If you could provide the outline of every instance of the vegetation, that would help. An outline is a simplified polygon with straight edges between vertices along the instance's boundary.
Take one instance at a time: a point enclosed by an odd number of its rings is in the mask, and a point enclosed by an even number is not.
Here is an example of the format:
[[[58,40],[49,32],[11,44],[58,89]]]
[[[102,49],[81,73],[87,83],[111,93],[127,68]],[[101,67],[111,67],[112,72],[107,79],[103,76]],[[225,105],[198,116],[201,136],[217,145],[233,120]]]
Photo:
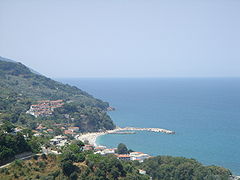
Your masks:
[[[47,78],[37,73],[32,72],[32,70],[20,63],[14,62],[10,62],[4,58],[0,58],[0,121],[6,120],[22,125],[26,125],[34,129],[38,123],[46,123],[53,124],[53,122],[60,123],[72,123],[80,127],[81,131],[96,131],[109,129],[113,129],[115,126],[110,118],[107,114],[106,111],[109,106],[109,104],[93,97],[87,93],[81,90],[76,87],[60,83],[49,78]],[[26,113],[32,104],[36,103],[37,100],[47,100],[45,99],[52,100],[63,99],[65,103],[64,107],[57,109],[52,116],[48,116],[35,118],[35,117]]]
[[[193,159],[189,159],[181,157],[159,156],[156,157],[147,159],[139,166],[142,168],[146,170],[147,174],[148,174],[154,178],[152,179],[170,180],[168,179],[177,180],[203,180],[201,179],[208,180],[228,180],[231,173],[228,169],[223,168],[215,166],[204,166],[195,160]]]
[[[125,144],[121,143],[120,143],[117,148],[117,153],[120,154],[128,154],[128,149]]]
[[[131,180],[147,180],[151,177],[155,180],[221,180],[225,180],[229,179],[231,172],[227,169],[215,166],[204,166],[195,160],[180,157],[160,156],[150,158],[141,163],[137,161],[126,161],[118,160],[114,155],[102,156],[98,154],[94,154],[90,151],[83,151],[84,142],[78,141],[74,141],[72,144],[65,146],[61,155],[57,155],[51,154],[47,156],[44,154],[40,156],[35,155],[31,160],[23,161],[17,160],[10,165],[9,167],[0,169],[0,179],[39,179],[62,180],[67,179],[75,180],[80,179],[93,180],[114,180],[118,179]],[[139,173],[139,169],[146,171],[146,176]]]
[[[31,136],[32,135],[27,132],[30,132],[26,130],[21,132],[14,133],[14,127],[11,123],[7,122],[5,122],[0,128],[0,165],[4,164],[9,161],[13,160],[15,157],[15,155],[26,152],[39,152],[40,148],[40,144],[39,143],[38,138]]]
[[[104,156],[93,154],[90,152],[80,152],[85,159],[82,161],[76,161],[75,157],[68,154],[59,155],[57,156],[52,154],[47,156],[37,156],[31,159],[33,160],[22,161],[16,160],[12,165],[7,168],[0,169],[0,179],[17,179],[15,178],[24,179],[54,179],[58,180],[63,179],[71,179],[78,180],[76,179],[97,180],[114,180],[118,179],[133,180],[146,180],[151,177],[155,180],[159,179],[164,180],[203,180],[227,180],[231,174],[229,170],[223,168],[212,166],[204,166],[192,159],[181,158],[177,157],[160,156],[148,159],[141,163],[133,161],[122,161],[113,156]],[[147,173],[147,175],[143,175],[139,174],[139,169],[144,169]]]
[[[87,131],[97,131],[109,129],[113,129],[115,126],[106,112],[108,103],[102,101],[94,98],[85,92],[75,87],[69,85],[65,85],[45,77],[33,71],[20,63],[13,62],[0,57],[0,123],[2,123],[0,127],[0,165],[15,159],[15,156],[25,152],[39,153],[41,144],[49,145],[49,141],[41,137],[34,137],[32,131],[39,123],[45,123],[49,128],[54,122],[72,124],[79,127],[82,132]],[[215,166],[204,166],[195,160],[180,157],[160,156],[147,159],[142,163],[135,161],[126,161],[118,160],[114,155],[102,156],[89,151],[83,151],[84,142],[79,141],[72,141],[72,143],[65,146],[61,149],[62,155],[34,155],[31,160],[22,161],[16,159],[10,166],[0,169],[0,179],[8,180],[13,179],[29,180],[31,179],[54,180],[75,180],[79,179],[94,180],[114,180],[118,179],[135,180],[146,180],[152,177],[153,179],[170,180],[227,180],[232,173],[227,169]],[[56,109],[51,116],[35,117],[26,113],[30,106],[38,100],[46,100],[44,99],[54,100],[63,99],[65,103],[62,107]],[[118,154],[126,154],[132,151],[127,148],[125,144],[119,144],[117,150]],[[20,131],[16,131],[15,124],[31,127],[31,129],[26,128]],[[53,135],[57,135],[62,134],[62,129],[54,129]],[[146,171],[146,175],[139,174],[139,169]]]
[[[36,156],[30,160],[24,161],[15,161],[12,165],[7,168],[0,169],[0,179],[26,179],[54,179],[59,180],[66,179],[78,180],[76,179],[97,180],[106,180],[125,179],[132,180],[130,179],[142,180],[146,180],[150,178],[146,175],[139,175],[137,167],[135,167],[133,162],[127,162],[121,161],[112,156],[105,157],[87,152],[81,152],[82,156],[84,157],[84,161],[77,162],[74,156],[70,157],[69,154],[64,153],[63,155],[57,156],[52,154],[45,157],[41,156]]]

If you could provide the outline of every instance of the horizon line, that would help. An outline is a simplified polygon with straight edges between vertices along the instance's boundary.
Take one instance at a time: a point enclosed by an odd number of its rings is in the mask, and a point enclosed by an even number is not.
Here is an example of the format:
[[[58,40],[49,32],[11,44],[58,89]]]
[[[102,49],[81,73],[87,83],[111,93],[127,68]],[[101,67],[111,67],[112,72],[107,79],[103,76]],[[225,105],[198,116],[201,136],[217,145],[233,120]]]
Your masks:
[[[225,79],[230,78],[228,79],[233,78],[240,78],[240,76],[198,76],[194,77],[182,76],[178,77],[172,76],[173,77],[169,76],[167,78],[167,76],[165,77],[52,77],[50,78],[57,79],[177,79],[175,78],[184,79],[188,79],[186,78],[192,79],[196,78],[197,79],[201,79],[199,78],[206,79],[210,79],[210,78],[214,79],[225,78]]]

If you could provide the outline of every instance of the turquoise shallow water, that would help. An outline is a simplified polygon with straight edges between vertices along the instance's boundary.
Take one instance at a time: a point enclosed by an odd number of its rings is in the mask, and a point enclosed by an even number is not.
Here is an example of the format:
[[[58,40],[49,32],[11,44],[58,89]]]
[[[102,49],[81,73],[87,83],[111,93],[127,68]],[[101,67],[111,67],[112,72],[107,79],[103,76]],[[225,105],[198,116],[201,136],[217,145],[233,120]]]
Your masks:
[[[196,159],[202,163],[208,165],[214,164],[231,169],[234,174],[240,175],[240,79],[236,78],[228,79],[202,79],[198,78],[194,79],[180,79],[165,78],[161,79],[61,79],[61,81],[78,87],[88,92],[97,97],[107,101],[117,110],[109,113],[116,124],[120,126],[151,127],[155,127],[164,128],[176,131],[176,135],[168,135],[159,133],[143,132],[138,132],[137,134],[125,135],[106,135],[99,138],[98,143],[112,147],[116,147],[119,142],[125,143],[130,148],[137,151],[141,151],[153,155],[165,155],[182,156]]]

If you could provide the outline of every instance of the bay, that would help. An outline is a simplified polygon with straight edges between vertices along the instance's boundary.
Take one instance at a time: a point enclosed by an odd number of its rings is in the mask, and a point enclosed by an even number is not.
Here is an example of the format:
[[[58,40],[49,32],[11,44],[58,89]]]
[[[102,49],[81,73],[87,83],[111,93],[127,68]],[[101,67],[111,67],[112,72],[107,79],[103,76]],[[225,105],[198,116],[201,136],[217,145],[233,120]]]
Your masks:
[[[117,126],[152,127],[163,128],[175,131],[176,135],[170,135],[158,133],[144,132],[137,132],[137,134],[125,135],[108,135],[102,136],[98,139],[98,143],[110,147],[115,147],[120,143],[124,143],[131,149],[147,153],[151,155],[161,155],[182,156],[196,159],[206,165],[218,165],[228,168],[235,174],[240,175],[240,78],[141,78],[137,79],[113,78],[74,78],[70,79],[57,79],[63,82],[76,86],[88,92],[96,97],[109,102],[111,106],[115,107],[117,111],[109,112],[109,114]]]

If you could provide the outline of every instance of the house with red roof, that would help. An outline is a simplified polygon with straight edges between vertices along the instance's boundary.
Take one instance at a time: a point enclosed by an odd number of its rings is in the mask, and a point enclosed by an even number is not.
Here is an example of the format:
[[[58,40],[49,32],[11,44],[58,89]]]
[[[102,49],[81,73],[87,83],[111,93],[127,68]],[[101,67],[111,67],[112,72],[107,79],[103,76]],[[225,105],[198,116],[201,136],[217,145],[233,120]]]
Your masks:
[[[77,134],[71,130],[64,130],[64,134],[67,135],[72,135]]]
[[[127,154],[117,154],[117,159],[122,160],[130,161],[128,160],[130,160],[130,156]]]

